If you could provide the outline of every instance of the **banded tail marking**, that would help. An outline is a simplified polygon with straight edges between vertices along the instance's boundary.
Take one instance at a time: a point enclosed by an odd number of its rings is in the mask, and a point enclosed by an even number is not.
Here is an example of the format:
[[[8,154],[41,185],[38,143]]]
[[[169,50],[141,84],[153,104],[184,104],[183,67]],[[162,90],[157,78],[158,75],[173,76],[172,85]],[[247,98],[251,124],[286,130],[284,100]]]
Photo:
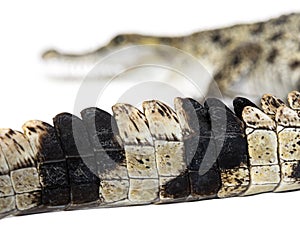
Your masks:
[[[63,209],[70,204],[70,190],[66,160],[61,147],[60,141],[57,136],[54,127],[44,122],[36,120],[26,121],[22,128],[29,141],[34,154],[37,160],[37,166],[41,187],[42,204],[49,210],[56,209]]]
[[[222,185],[218,193],[218,198],[227,197],[238,196],[244,193],[248,189],[250,181],[249,174],[249,164],[248,166],[249,158],[246,137],[244,131],[244,124],[224,103],[219,100],[214,98],[210,98],[204,103],[209,112],[212,126],[212,131],[218,155],[217,162],[221,176]]]
[[[91,107],[83,110],[81,113],[82,118],[87,129],[96,159],[97,167],[97,175],[99,176],[100,182],[99,194],[101,201],[101,205],[106,206],[116,206],[129,204],[128,198],[129,182],[124,148],[119,143],[117,137],[119,135],[116,122],[113,116],[106,112],[100,109]]]
[[[38,172],[36,166],[36,158],[32,151],[29,143],[27,139],[21,132],[15,131],[11,129],[0,129],[0,134],[1,142],[0,140],[1,153],[3,153],[9,169],[11,184],[14,191],[15,201],[13,201],[13,193],[9,187],[9,192],[10,196],[8,196],[6,205],[10,204],[9,205],[6,210],[14,211],[14,204],[17,211],[13,214],[25,214],[33,212],[41,205],[41,188],[39,180]],[[5,178],[6,184],[10,187],[10,183],[8,177]]]
[[[134,204],[145,204],[157,201],[159,192],[158,174],[156,164],[155,150],[151,134],[149,130],[147,120],[143,113],[136,108],[128,104],[115,104],[112,109],[120,132],[120,136],[124,143],[125,152],[127,164],[127,168],[129,177],[129,190],[128,199]]]
[[[216,198],[221,185],[220,173],[217,164],[216,146],[211,130],[211,124],[208,110],[196,101],[190,98],[176,98],[174,102],[175,109],[180,123],[183,134],[183,140],[185,148],[185,154],[187,165],[187,170],[185,174],[189,177],[190,187],[190,196],[189,200],[197,200],[211,198]],[[184,187],[189,185],[185,183],[182,183],[181,188],[183,194],[188,189]]]
[[[186,162],[184,145],[182,132],[177,115],[168,105],[156,100],[142,102],[144,111],[154,143],[157,167],[158,171],[160,188],[160,202],[177,200],[178,199],[186,199],[190,193],[189,178],[184,175],[187,167]],[[183,186],[188,189],[183,192],[179,186]]]
[[[62,148],[67,162],[68,171],[70,186],[70,197],[71,201],[68,209],[76,209],[82,206],[87,207],[89,203],[92,206],[99,202],[99,179],[96,173],[97,171],[95,158],[93,149],[91,146],[86,129],[81,119],[69,113],[62,113],[56,116],[55,116],[53,120],[56,131],[60,139]]]

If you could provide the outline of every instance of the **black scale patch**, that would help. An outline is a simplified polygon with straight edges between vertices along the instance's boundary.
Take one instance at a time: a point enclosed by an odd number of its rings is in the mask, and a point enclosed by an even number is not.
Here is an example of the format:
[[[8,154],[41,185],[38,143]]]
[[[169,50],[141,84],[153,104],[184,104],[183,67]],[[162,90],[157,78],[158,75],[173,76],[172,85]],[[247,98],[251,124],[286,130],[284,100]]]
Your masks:
[[[41,185],[42,199],[42,204],[47,207],[51,210],[56,207],[60,207],[62,209],[67,206],[70,202],[70,190],[69,186],[67,166],[65,157],[61,147],[60,142],[56,134],[54,127],[46,123],[39,121],[28,121],[23,125],[23,129],[25,134],[29,140],[34,153],[36,154],[37,162],[37,166]]]
[[[177,108],[178,116],[180,116],[179,108],[184,109],[181,113],[189,123],[190,130],[185,129],[186,124],[181,124],[184,133],[185,155],[188,167],[186,171],[182,173],[176,178],[168,182],[164,187],[169,196],[178,197],[187,197],[189,192],[192,198],[225,197],[234,196],[242,194],[249,187],[248,154],[247,143],[244,131],[244,126],[241,120],[239,120],[233,112],[220,101],[216,99],[209,99],[205,102],[204,107],[192,99],[176,99],[181,101],[181,107]]]
[[[140,112],[132,122],[134,130],[124,127],[121,135],[114,117],[99,108],[87,108],[81,112],[82,120],[68,113],[61,113],[54,118],[54,127],[40,121],[28,121],[23,127],[26,137],[21,133],[8,129],[1,129],[0,134],[0,216],[11,214],[26,214],[39,211],[40,205],[70,209],[97,206],[100,199],[102,205],[107,206],[128,205],[135,204],[129,199],[135,191],[146,191],[146,196],[153,185],[152,180],[160,180],[160,194],[155,193],[155,197],[142,204],[150,202],[157,203],[156,196],[162,202],[172,202],[220,197],[226,197],[260,193],[273,190],[279,184],[276,191],[299,189],[299,157],[298,153],[300,94],[294,90],[288,98],[291,108],[287,107],[283,102],[270,95],[265,95],[262,99],[262,107],[265,113],[260,110],[250,101],[244,98],[235,98],[234,103],[235,114],[219,100],[213,98],[207,99],[203,106],[193,99],[175,99],[175,112],[168,106],[158,101],[148,101],[143,104],[145,116]],[[127,157],[123,148],[123,143],[130,150],[142,155],[143,146],[154,147],[159,179],[153,175],[145,174],[139,178],[133,170],[129,176]],[[283,133],[287,135],[283,137],[279,136],[279,156],[281,160],[280,167],[282,176],[279,180],[279,166],[277,161],[272,159],[277,155],[277,141],[273,140]],[[144,121],[145,128],[151,130],[146,135],[137,124],[139,117]],[[170,159],[169,151],[175,159],[173,168],[164,166]],[[269,135],[273,137],[261,148],[257,144],[262,144]],[[272,156],[267,156],[269,147],[272,147]],[[127,121],[124,117],[120,123],[126,125]],[[130,179],[138,183],[131,185]],[[125,141],[134,141],[133,145]],[[133,192],[130,196],[130,187]],[[135,164],[133,168],[139,169]]]
[[[222,186],[218,193],[218,197],[227,197],[241,195],[248,187],[249,183],[248,158],[248,154],[247,141],[244,132],[244,126],[242,121],[223,103],[219,100],[214,98],[208,98],[204,105],[208,110],[211,121],[211,126],[218,156],[217,162],[221,174]]]
[[[55,128],[61,142],[61,144],[67,163],[70,187],[71,200],[70,209],[85,206],[85,203],[96,203],[99,199],[99,179],[96,173],[97,173],[96,162],[93,149],[90,143],[87,131],[81,119],[69,113],[62,113],[53,118]]]
[[[191,200],[216,197],[221,185],[220,174],[217,165],[217,158],[214,141],[211,131],[210,118],[207,109],[202,106],[201,104],[194,100],[189,98],[183,99],[175,99],[175,108],[180,121],[184,136],[185,154],[187,162],[187,171],[172,182],[177,183],[181,182],[181,191],[177,188],[176,192],[186,196],[191,195]],[[189,183],[186,183],[188,179]],[[186,187],[190,185],[190,188]]]
[[[128,189],[129,185],[126,165],[126,161],[124,149],[119,143],[117,139],[118,133],[117,125],[115,119],[109,113],[97,108],[87,108],[81,112],[82,119],[88,131],[89,137],[95,154],[97,166],[97,173],[100,179],[100,195],[103,204],[120,202],[126,200],[128,195]]]

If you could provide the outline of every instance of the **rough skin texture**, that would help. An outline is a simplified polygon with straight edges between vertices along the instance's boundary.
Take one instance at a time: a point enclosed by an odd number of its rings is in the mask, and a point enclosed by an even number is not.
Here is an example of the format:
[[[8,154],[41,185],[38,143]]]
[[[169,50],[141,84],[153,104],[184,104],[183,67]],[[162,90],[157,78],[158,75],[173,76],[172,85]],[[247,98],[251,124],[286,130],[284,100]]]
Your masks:
[[[68,63],[77,66],[98,61],[106,55],[132,45],[166,45],[174,47],[184,51],[197,58],[213,76],[223,94],[228,97],[239,95],[255,98],[262,95],[267,92],[275,95],[281,98],[291,90],[299,90],[300,86],[300,13],[285,15],[264,22],[236,25],[223,28],[197,32],[190,35],[179,37],[159,37],[134,34],[125,34],[119,35],[112,39],[107,45],[89,53],[76,55],[72,54],[64,54],[54,50],[44,52],[43,59],[49,62]],[[128,62],[128,59],[123,63]]]

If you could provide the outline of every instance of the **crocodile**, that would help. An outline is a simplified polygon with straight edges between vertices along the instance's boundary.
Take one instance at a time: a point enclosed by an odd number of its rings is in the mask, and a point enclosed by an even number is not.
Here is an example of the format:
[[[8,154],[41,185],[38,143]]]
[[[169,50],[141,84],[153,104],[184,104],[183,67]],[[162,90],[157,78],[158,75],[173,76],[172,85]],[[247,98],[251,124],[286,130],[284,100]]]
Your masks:
[[[78,76],[83,77],[100,61],[112,54],[125,48],[136,46],[154,45],[159,46],[163,45],[178,49],[187,53],[196,58],[206,69],[211,76],[210,82],[215,81],[224,97],[232,98],[238,95],[248,97],[253,99],[267,93],[271,93],[283,99],[290,90],[299,90],[300,84],[300,13],[288,14],[262,22],[235,25],[226,27],[196,32],[189,35],[169,37],[165,36],[151,36],[135,34],[122,34],[115,37],[106,45],[96,50],[81,54],[68,54],[52,49],[43,54],[43,59],[49,66],[50,70],[58,76],[74,77]],[[147,64],[150,61],[163,59],[172,60],[172,56],[162,53],[158,50],[153,50],[153,54],[139,52],[131,56],[126,56],[115,61],[104,62],[106,69],[99,70],[99,77],[103,79],[110,77],[114,74],[114,68],[118,66],[125,67],[130,67],[142,61]]]
[[[55,211],[154,204],[159,204],[253,195],[268,192],[282,192],[300,190],[300,92],[293,91],[288,94],[287,103],[271,94],[262,95],[260,107],[245,97],[237,97],[233,100],[234,112],[217,98],[207,98],[203,104],[191,98],[175,98],[173,108],[158,100],[148,100],[143,103],[143,111],[129,104],[117,103],[112,108],[113,115],[97,107],[90,107],[81,111],[81,117],[66,112],[55,115],[52,125],[39,120],[31,120],[24,123],[22,132],[7,128],[0,128],[0,217]]]

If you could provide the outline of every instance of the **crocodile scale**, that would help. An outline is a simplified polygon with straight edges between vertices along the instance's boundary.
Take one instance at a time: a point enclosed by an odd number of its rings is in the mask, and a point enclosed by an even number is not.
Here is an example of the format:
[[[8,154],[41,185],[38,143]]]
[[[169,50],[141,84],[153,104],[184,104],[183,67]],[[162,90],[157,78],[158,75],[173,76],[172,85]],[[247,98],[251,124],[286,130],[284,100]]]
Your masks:
[[[83,110],[80,118],[68,113],[61,113],[53,118],[53,126],[42,121],[30,120],[23,125],[23,133],[10,129],[0,129],[0,217],[45,212],[100,207],[110,207],[149,204],[155,204],[250,195],[268,192],[282,192],[300,189],[300,93],[295,91],[288,93],[287,104],[274,96],[267,94],[261,98],[261,109],[246,98],[238,97],[233,100],[234,113],[222,101],[210,97],[202,104],[190,98],[175,98],[174,103],[174,110],[167,105],[157,100],[144,101],[142,111],[131,105],[119,103],[112,107],[113,116],[101,109],[92,107]]]

